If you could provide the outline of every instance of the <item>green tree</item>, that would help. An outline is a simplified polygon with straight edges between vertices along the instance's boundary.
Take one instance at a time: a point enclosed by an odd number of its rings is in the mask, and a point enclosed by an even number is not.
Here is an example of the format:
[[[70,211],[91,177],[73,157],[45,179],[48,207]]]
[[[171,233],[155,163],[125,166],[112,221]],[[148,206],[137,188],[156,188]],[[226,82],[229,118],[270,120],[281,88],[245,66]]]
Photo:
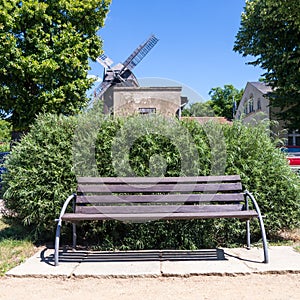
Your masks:
[[[182,112],[182,116],[204,117],[207,116],[214,116],[214,112],[211,106],[209,101],[205,102],[196,102],[192,104],[187,108],[185,108]]]
[[[293,129],[300,129],[300,28],[300,4],[299,0],[280,0],[276,1],[270,0],[253,0],[247,1],[241,19],[241,25],[236,37],[234,51],[238,52],[244,56],[254,56],[255,60],[248,63],[257,66],[258,65],[266,71],[264,75],[267,81],[273,88],[274,92],[269,94],[271,105],[280,109],[279,118],[288,121],[287,126]]]
[[[9,150],[10,146],[11,130],[11,126],[9,122],[0,118],[0,152],[5,152]]]
[[[4,120],[0,118],[0,142],[6,142],[10,140],[10,135],[11,127],[8,121]]]
[[[111,0],[26,0],[22,1],[16,0],[0,0],[0,111],[8,116],[13,126],[13,131],[26,131],[38,113],[43,112],[61,113],[67,115],[71,115],[76,113],[87,104],[86,90],[92,86],[92,80],[86,78],[89,67],[89,57],[94,61],[101,52],[102,40],[97,36],[97,32],[103,25]]]
[[[209,102],[216,116],[226,117],[228,119],[232,119],[233,117],[233,111],[234,105],[238,106],[243,94],[243,89],[239,90],[234,87],[234,86],[230,84],[226,85],[225,84],[223,88],[219,87],[213,88],[210,90],[209,95],[211,96],[211,100]]]

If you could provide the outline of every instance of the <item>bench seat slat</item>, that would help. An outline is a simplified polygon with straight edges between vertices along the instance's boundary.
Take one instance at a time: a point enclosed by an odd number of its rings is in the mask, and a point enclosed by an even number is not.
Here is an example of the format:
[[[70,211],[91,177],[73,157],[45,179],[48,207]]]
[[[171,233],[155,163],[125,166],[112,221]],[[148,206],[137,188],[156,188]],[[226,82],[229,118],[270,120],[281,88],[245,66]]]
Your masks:
[[[79,204],[84,204],[109,203],[113,203],[117,204],[126,202],[133,203],[167,203],[172,202],[170,203],[199,202],[240,202],[244,201],[244,193],[233,193],[231,194],[177,194],[143,195],[97,195],[85,196],[87,195],[77,196],[76,202]]]
[[[211,183],[207,184],[167,184],[145,185],[123,185],[119,184],[111,185],[104,185],[92,184],[84,185],[80,184],[78,187],[78,192],[81,193],[165,193],[163,192],[171,193],[182,192],[180,193],[203,192],[215,192],[242,191],[242,186],[240,182],[235,183],[219,183],[215,184]]]
[[[185,213],[192,212],[190,213],[205,212],[236,211],[240,211],[244,208],[242,204],[233,204],[231,205],[142,205],[110,206],[85,206],[76,208],[76,213],[91,214],[129,214],[158,213]]]
[[[204,176],[182,177],[79,177],[77,180],[79,184],[93,184],[97,183],[102,184],[140,184],[147,183],[151,184],[162,183],[194,183],[198,182],[198,183],[221,182],[234,182],[241,181],[240,175],[227,175],[225,176]]]
[[[236,211],[208,212],[186,213],[172,213],[168,214],[164,213],[152,213],[130,214],[92,214],[70,213],[66,213],[62,218],[63,220],[72,222],[87,220],[108,220],[131,221],[135,221],[140,222],[145,221],[149,221],[162,219],[167,220],[172,220],[199,219],[222,218],[237,218],[247,220],[252,218],[257,217],[256,211],[249,210],[251,211]]]

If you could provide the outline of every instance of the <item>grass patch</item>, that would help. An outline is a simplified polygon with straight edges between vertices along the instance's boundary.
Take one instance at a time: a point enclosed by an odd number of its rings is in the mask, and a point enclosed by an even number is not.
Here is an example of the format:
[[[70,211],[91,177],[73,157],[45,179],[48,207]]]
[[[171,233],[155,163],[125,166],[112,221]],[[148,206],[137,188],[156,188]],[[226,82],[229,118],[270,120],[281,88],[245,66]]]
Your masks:
[[[0,217],[0,276],[4,276],[7,271],[12,268],[16,266],[24,261],[29,257],[35,253],[36,248],[30,240],[27,235],[21,227],[17,225],[10,224],[2,219]]]
[[[276,246],[292,246],[295,250],[296,251],[300,253],[300,228],[296,228],[298,229],[290,230],[279,230],[276,236],[272,236],[270,242],[269,240],[269,245]]]

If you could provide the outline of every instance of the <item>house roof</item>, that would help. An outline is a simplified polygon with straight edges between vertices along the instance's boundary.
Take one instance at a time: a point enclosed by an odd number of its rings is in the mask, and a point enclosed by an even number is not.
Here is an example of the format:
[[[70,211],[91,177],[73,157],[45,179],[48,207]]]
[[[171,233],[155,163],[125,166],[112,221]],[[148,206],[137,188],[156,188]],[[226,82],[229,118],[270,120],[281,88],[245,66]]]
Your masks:
[[[250,84],[260,91],[264,94],[268,94],[267,93],[272,91],[273,90],[271,86],[267,85],[266,83],[260,82],[249,82],[249,84]]]
[[[211,121],[216,122],[221,124],[225,124],[225,123],[229,124],[233,123],[224,117],[181,117],[182,120],[189,120],[187,121],[193,120],[199,122],[201,124],[207,123],[207,122]]]

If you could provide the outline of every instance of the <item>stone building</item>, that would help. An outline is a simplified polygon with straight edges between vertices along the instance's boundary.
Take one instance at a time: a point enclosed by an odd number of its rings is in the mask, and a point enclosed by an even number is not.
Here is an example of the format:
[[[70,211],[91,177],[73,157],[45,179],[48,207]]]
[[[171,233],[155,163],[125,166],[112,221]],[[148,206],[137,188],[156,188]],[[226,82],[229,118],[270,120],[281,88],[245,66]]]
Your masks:
[[[115,85],[106,92],[104,96],[104,113],[113,115],[114,116],[126,116],[136,114],[144,114],[155,113],[167,116],[181,116],[181,110],[188,101],[186,97],[181,97],[182,87],[151,87],[129,86],[125,86]]]
[[[272,91],[272,88],[264,83],[260,82],[248,82],[245,88],[243,96],[236,111],[235,115],[235,119],[242,119],[244,123],[253,123],[258,122],[266,118],[270,120],[277,120],[276,115],[278,110],[270,106],[270,100],[266,96],[266,94]],[[298,130],[288,132],[284,137],[285,137],[287,141],[287,146],[300,146],[300,131]],[[276,130],[280,130],[284,129],[284,123],[281,121],[279,121],[279,126]]]
[[[265,118],[272,119],[272,114],[273,116],[272,110],[269,105],[269,99],[265,96],[267,93],[272,91],[271,87],[270,87],[263,83],[259,82],[248,82],[245,88],[244,93],[235,114],[235,119],[240,119],[242,118],[245,123],[253,122],[253,120],[257,120],[257,121],[261,120]]]

